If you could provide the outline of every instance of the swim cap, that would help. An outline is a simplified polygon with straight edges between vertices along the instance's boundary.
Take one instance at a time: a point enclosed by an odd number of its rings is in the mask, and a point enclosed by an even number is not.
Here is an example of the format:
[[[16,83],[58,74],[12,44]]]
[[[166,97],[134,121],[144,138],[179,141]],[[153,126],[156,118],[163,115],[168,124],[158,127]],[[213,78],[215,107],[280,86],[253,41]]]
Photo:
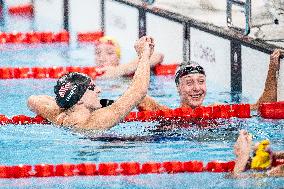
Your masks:
[[[177,86],[179,83],[179,78],[180,78],[186,75],[191,74],[195,74],[197,73],[205,75],[205,71],[204,71],[203,67],[196,63],[192,61],[188,62],[180,64],[180,65],[177,70],[175,74],[175,82]]]
[[[97,45],[104,43],[105,44],[109,44],[114,46],[115,48],[116,53],[119,58],[120,58],[121,54],[120,46],[119,45],[116,39],[110,36],[105,36],[100,38],[99,38],[96,44]]]
[[[82,97],[86,91],[88,87],[91,82],[91,78],[88,76],[84,74],[75,72],[71,72],[62,76],[62,77],[58,79],[57,83],[54,87],[54,92],[56,96],[56,101],[57,105],[61,108],[68,109],[77,103]]]
[[[266,169],[270,167],[272,162],[271,159],[270,153],[267,150],[267,148],[270,143],[270,141],[268,140],[264,140],[259,143],[255,152],[255,154],[253,158],[252,157],[251,168],[254,169]]]

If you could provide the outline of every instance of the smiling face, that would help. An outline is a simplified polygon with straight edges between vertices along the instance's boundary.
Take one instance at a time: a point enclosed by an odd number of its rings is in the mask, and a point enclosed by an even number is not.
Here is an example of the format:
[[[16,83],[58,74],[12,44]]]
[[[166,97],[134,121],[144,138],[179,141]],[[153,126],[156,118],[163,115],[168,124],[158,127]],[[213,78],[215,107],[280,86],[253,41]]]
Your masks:
[[[196,74],[190,74],[183,76],[179,78],[179,84],[177,85],[177,89],[180,96],[181,103],[181,107],[188,107],[195,108],[202,105],[203,102],[206,94],[207,89],[206,88],[206,79],[205,75],[198,73],[194,73]]]
[[[95,53],[95,57],[96,65],[99,66],[115,66],[119,65],[119,61],[120,59],[117,53],[116,48],[114,45],[106,43],[101,43],[97,45],[96,44]]]

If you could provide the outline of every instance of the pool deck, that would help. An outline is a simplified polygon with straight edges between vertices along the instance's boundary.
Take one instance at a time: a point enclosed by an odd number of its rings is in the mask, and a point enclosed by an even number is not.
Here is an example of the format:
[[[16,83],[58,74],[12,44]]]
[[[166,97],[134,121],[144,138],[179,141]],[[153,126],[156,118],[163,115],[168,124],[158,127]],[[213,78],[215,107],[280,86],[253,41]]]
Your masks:
[[[154,4],[148,7],[154,8],[161,9],[176,13],[193,19],[201,22],[211,24],[228,30],[226,18],[226,0],[197,0],[193,1],[185,0],[178,0],[174,1],[170,0],[156,0]],[[284,21],[283,16],[278,16],[279,23],[275,25],[273,15],[266,9],[268,8],[264,6],[260,3],[256,5],[252,5],[252,21],[250,34],[248,36],[254,39],[259,39],[279,47],[284,48]],[[244,14],[243,14],[239,8],[233,9],[232,14],[233,24],[236,26],[244,26]],[[139,3],[139,1],[133,0],[132,2]]]

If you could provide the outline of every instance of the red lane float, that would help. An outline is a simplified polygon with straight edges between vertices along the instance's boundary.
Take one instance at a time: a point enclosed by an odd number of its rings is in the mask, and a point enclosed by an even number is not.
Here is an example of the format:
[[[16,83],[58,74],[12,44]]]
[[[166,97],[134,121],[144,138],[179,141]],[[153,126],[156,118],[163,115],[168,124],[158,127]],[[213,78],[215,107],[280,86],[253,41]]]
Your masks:
[[[284,119],[284,101],[279,101],[281,102],[264,103],[260,105],[259,110],[260,116],[264,118],[275,119]]]
[[[4,115],[0,115],[0,125],[3,125],[9,123],[9,118]]]
[[[174,120],[181,121],[189,121],[193,119],[217,119],[219,118],[224,119],[228,119],[233,117],[242,118],[251,118],[250,111],[250,104],[233,104],[231,105],[219,105],[206,107],[204,106],[193,109],[189,108],[177,108],[172,110],[170,109],[165,110],[151,111],[131,112],[125,117],[124,122],[128,122],[139,121],[143,122],[156,121]],[[46,120],[39,116],[34,117],[30,117],[25,115],[15,115],[10,119],[4,115],[0,115],[0,124],[45,124],[49,123]],[[270,111],[266,110],[266,114],[262,114],[263,117],[268,118],[284,118],[278,115],[276,117],[274,111],[272,115],[267,113]],[[283,106],[283,102],[277,104],[281,104],[281,108]],[[262,105],[261,111],[265,110]]]
[[[7,116],[3,115],[0,115],[0,125],[11,124],[19,125],[32,124],[49,124],[49,122],[40,116],[31,117],[24,115],[17,115],[13,116],[10,120]]]
[[[58,164],[60,165],[56,165],[55,168],[55,176],[74,176],[75,174],[75,165],[73,164]]]
[[[97,171],[96,164],[90,163],[80,163],[82,164],[78,164],[77,163],[76,168],[78,171],[78,175],[96,175],[97,173]]]
[[[212,161],[213,162],[209,162],[205,168],[208,172],[232,172],[234,168],[235,164],[235,162],[233,161],[228,162]]]
[[[26,44],[43,43],[69,42],[70,38],[70,33],[64,30],[57,33],[53,32],[47,32],[33,31],[25,33],[19,32],[14,32],[10,33],[2,32],[0,34],[0,43],[22,43]],[[100,31],[96,32],[78,33],[77,36],[77,41],[80,42],[95,42],[100,38],[104,36],[104,33]]]
[[[131,112],[125,117],[124,122],[128,122],[139,121],[143,122],[156,121],[174,120],[181,121],[189,121],[193,119],[210,119],[225,118],[227,119],[232,117],[245,118],[250,118],[250,106],[247,104],[235,104],[233,105],[225,105],[206,107],[200,107],[195,109],[187,108],[178,108],[173,110],[167,109],[169,110],[149,111],[135,112]],[[18,124],[16,125],[23,124],[49,124],[46,120],[40,116],[31,117],[24,115],[15,115],[10,119],[4,115],[0,115],[0,124]],[[226,106],[228,108],[223,108]]]
[[[34,168],[35,173],[34,176],[37,177],[51,177],[55,175],[54,166],[55,165],[43,164],[38,164],[40,165],[35,165]]]
[[[119,171],[118,172],[119,164],[117,163],[109,162],[111,163],[100,163],[98,166],[98,174],[101,175],[118,175]]]
[[[18,79],[35,78],[33,79],[53,78],[58,78],[65,74],[65,73],[72,72],[79,72],[84,73],[88,75],[93,78],[95,78],[104,74],[105,73],[98,70],[94,67],[70,67],[72,66],[64,67],[59,67],[53,66],[55,67],[34,67],[30,68],[26,67],[0,67],[0,79],[14,79],[14,78]]]
[[[79,33],[77,35],[77,41],[82,42],[95,42],[100,38],[104,36],[104,33],[101,31],[97,31],[99,32],[95,32]]]
[[[26,165],[18,165],[10,166],[0,165],[0,178],[14,178],[37,177],[47,177],[62,176],[66,177],[79,175],[82,176],[100,175],[101,176],[130,175],[146,174],[175,173],[182,173],[205,172],[214,172],[218,173],[227,172],[232,172],[235,165],[234,161],[225,162],[217,161],[213,161],[209,162],[205,165],[202,161],[188,161],[184,162],[178,161],[168,161],[166,162],[147,162],[143,163],[135,162],[124,162],[120,163],[112,162],[95,164],[93,163],[67,164],[67,163],[55,165],[48,164]],[[273,166],[284,165],[283,159],[278,160],[274,161]]]
[[[136,162],[124,162],[120,164],[121,172],[122,175],[135,175],[140,174],[141,170],[140,167],[140,163]]]
[[[179,108],[171,110],[147,111],[135,112],[131,112],[125,117],[124,122],[142,121],[143,122],[152,121],[175,120],[188,121],[192,119],[216,119],[220,118],[227,119],[232,117],[243,118],[250,118],[250,104],[234,104],[232,105],[219,105],[207,107],[199,107],[195,109],[187,108]],[[280,102],[278,103],[272,103],[261,105],[260,108],[261,116],[265,118],[279,119],[283,119],[284,102]],[[23,115],[16,115],[10,119],[4,115],[0,115],[0,124],[9,124],[7,123],[16,124],[31,124],[35,123],[37,124],[41,123],[45,124],[47,123],[42,117],[38,116],[31,118],[27,116]]]
[[[122,162],[120,163],[112,162],[95,164],[93,163],[67,164],[67,163],[55,165],[48,164],[26,165],[18,165],[10,166],[0,165],[0,178],[15,178],[38,177],[50,177],[59,176],[63,177],[76,176],[78,175],[83,176],[99,175],[103,176],[128,175],[149,174],[170,173],[170,174],[177,173],[188,173],[208,171],[209,172],[228,172],[233,170],[234,166],[234,161],[221,163],[217,161],[208,162],[207,166],[205,168],[203,162],[199,161],[188,161],[184,162],[178,161],[168,161],[166,162],[147,162],[143,163],[135,162]]]
[[[182,162],[178,161],[174,161],[172,162],[164,162],[162,163],[162,167],[163,167],[165,172],[170,173],[180,173],[185,171],[184,168],[184,166]]]
[[[70,72],[79,72],[84,73],[92,77],[93,78],[95,78],[104,74],[104,72],[100,71],[96,67],[92,66],[83,67],[73,66],[62,67],[58,66],[54,66],[52,67],[0,67],[0,79],[21,79],[32,78],[36,79],[51,78],[58,78],[62,76],[64,74]],[[38,42],[51,42],[51,38],[47,38],[45,39],[39,39]],[[61,41],[67,40],[68,42],[69,38],[67,37],[68,38],[63,37],[62,38],[63,34],[60,38]],[[31,38],[33,44],[36,40]],[[156,73],[156,74],[161,75],[161,71],[160,73]],[[168,74],[168,72],[163,73]],[[1,35],[0,33],[0,37],[1,39]]]
[[[178,64],[170,64],[166,65],[159,65],[155,66],[154,70],[153,70],[155,75],[174,75],[176,70],[178,66]]]
[[[198,107],[194,109],[188,108],[179,108],[171,110],[171,109],[155,111],[130,112],[128,116],[124,119],[125,122],[140,121],[157,121],[166,119],[167,120],[176,120],[187,121],[193,119],[215,119],[220,118],[227,119],[232,117],[245,118],[249,118],[251,117],[250,112],[250,105],[248,104],[235,104],[231,105],[220,105],[205,107],[207,106]]]
[[[51,32],[31,32],[25,33],[19,32],[5,33],[1,32],[0,35],[0,43],[5,44],[5,43],[12,44],[17,44],[22,43],[26,44],[43,43],[68,43],[70,38],[69,34],[70,33],[64,30],[57,33]]]
[[[34,12],[33,5],[31,4],[27,4],[25,5],[21,5],[9,7],[8,10],[9,14],[14,15],[21,15],[32,16]]]
[[[189,162],[184,162],[183,167],[184,165],[184,171],[187,172],[202,172],[204,169],[203,162],[199,161],[187,161]]]
[[[161,173],[161,167],[162,167],[161,163],[157,162],[147,162],[143,164],[142,163],[141,169],[141,173],[144,174],[157,173],[155,174],[160,173]]]

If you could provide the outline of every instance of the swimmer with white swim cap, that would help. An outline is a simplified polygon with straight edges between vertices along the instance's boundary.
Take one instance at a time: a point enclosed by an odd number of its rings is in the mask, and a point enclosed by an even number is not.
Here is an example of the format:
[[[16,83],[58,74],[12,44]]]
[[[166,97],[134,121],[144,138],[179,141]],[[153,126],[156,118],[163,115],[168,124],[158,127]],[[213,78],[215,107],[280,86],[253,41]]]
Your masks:
[[[154,43],[151,37],[146,36],[141,38],[136,42],[135,46],[139,59],[137,68],[131,84],[124,94],[114,102],[102,99],[99,98],[100,88],[96,86],[94,81],[86,75],[74,72],[66,74],[60,78],[54,88],[55,95],[56,95],[55,99],[52,97],[44,95],[34,96],[29,97],[28,102],[29,108],[37,114],[57,125],[67,126],[72,128],[86,131],[91,130],[105,130],[111,128],[124,119],[127,114],[146,96],[149,85],[150,75],[150,59],[154,50]]]

